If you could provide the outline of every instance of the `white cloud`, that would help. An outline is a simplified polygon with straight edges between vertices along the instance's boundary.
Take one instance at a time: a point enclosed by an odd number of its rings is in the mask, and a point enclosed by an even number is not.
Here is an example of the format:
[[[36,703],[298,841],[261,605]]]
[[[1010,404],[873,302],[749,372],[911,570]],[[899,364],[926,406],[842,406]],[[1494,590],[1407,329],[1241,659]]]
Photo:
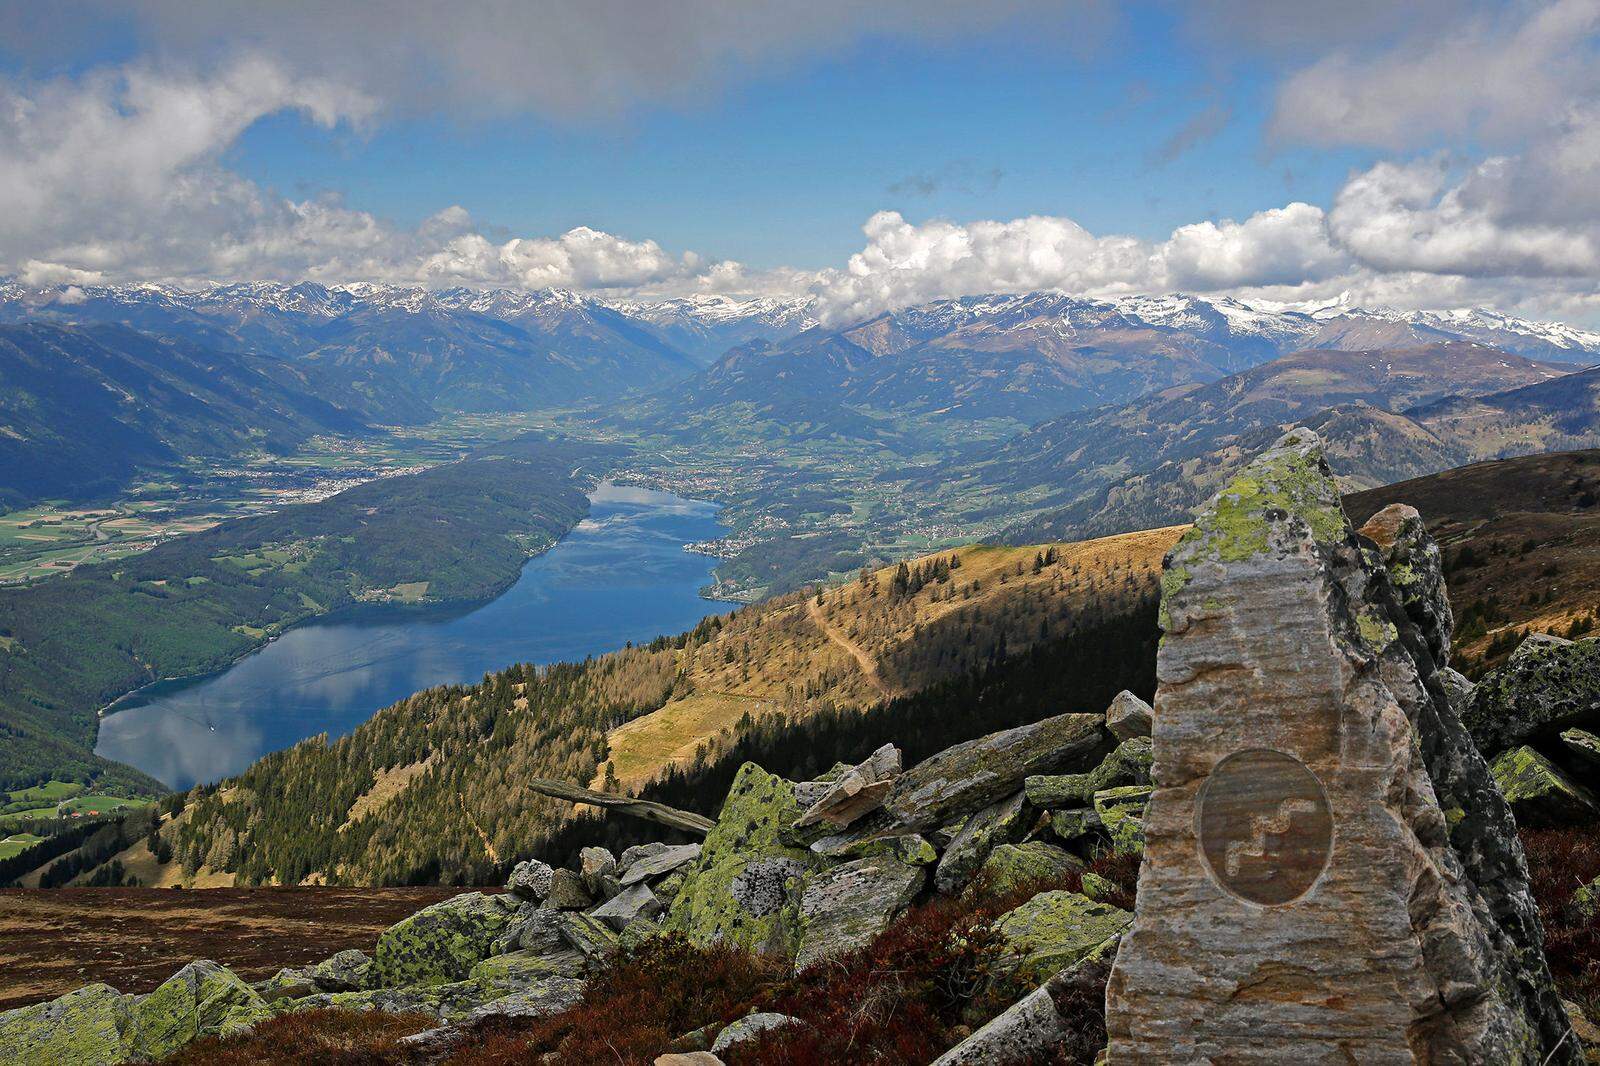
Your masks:
[[[1306,143],[1372,145],[1399,150],[1433,142],[1433,138],[1472,136],[1488,143],[1515,144],[1563,113],[1574,98],[1592,97],[1600,87],[1596,34],[1600,32],[1600,0],[1557,0],[1553,3],[1511,5],[1507,10],[1441,19],[1395,41],[1377,55],[1339,49],[1289,78],[1280,91],[1271,129],[1279,138]]]
[[[812,286],[837,319],[851,319],[926,300],[987,292],[1053,289],[1093,294],[1180,289],[1207,292],[1323,280],[1348,267],[1348,257],[1331,245],[1322,210],[1310,204],[1296,203],[1256,214],[1243,221],[1204,222],[1181,227],[1159,244],[1121,235],[1096,236],[1069,218],[1038,216],[1008,221],[980,221],[962,224],[940,219],[914,225],[897,212],[879,212],[865,224],[866,247],[851,257],[845,269],[821,272]]]
[[[0,80],[0,269],[34,285],[80,285],[123,280],[191,281],[265,279],[570,288],[627,293],[813,294],[836,320],[961,294],[1053,288],[1090,294],[1184,290],[1298,301],[1352,292],[1358,300],[1415,307],[1476,301],[1587,318],[1600,314],[1600,76],[1582,58],[1600,0],[1559,0],[1511,24],[1509,41],[1493,47],[1491,17],[1481,14],[1417,53],[1414,71],[1398,53],[1362,58],[1354,50],[1314,64],[1288,83],[1276,119],[1310,141],[1336,135],[1378,143],[1465,132],[1523,140],[1482,161],[1461,164],[1442,155],[1378,163],[1352,175],[1327,209],[1298,201],[1238,219],[1195,222],[1154,240],[1091,232],[1068,216],[1041,214],[1007,220],[915,220],[884,210],[866,220],[862,247],[841,266],[818,271],[764,270],[581,226],[559,235],[489,235],[462,206],[448,206],[416,227],[400,227],[327,195],[287,199],[228,169],[224,155],[247,128],[267,116],[292,110],[323,126],[363,127],[380,119],[386,103],[362,69],[307,77],[304,59],[266,51],[205,66],[141,64],[43,81]],[[817,42],[885,29],[880,14],[847,18],[842,5],[823,3],[806,31]],[[1481,80],[1454,78],[1455,95],[1410,84],[1480,58],[1487,63]],[[693,75],[645,71],[612,86],[623,97]],[[766,25],[772,9],[690,0],[691,6]],[[737,47],[740,59],[789,48],[764,30]],[[948,32],[969,16],[941,6],[921,33]],[[501,87],[557,107],[559,92],[519,85]],[[420,33],[412,27],[375,39],[372,56]],[[696,48],[708,55],[727,34],[720,22]],[[1495,62],[1490,53],[1517,47],[1538,59]],[[611,32],[587,15],[570,25],[592,33]],[[288,27],[311,10],[290,6],[282,17]],[[343,41],[340,13],[326,39]],[[439,62],[462,59],[444,41]]]
[[[1348,256],[1331,244],[1323,210],[1313,205],[1299,202],[1260,212],[1241,222],[1227,220],[1217,224],[1209,221],[1180,227],[1155,253],[1160,277],[1171,288],[1209,290],[1323,280],[1348,266]]]
[[[319,0],[62,0],[48,5],[0,5],[0,51],[13,41],[18,61],[78,52],[107,24],[126,23],[169,62],[208,62],[244,41],[290,70],[337,79],[402,107],[426,110],[452,109],[472,119],[489,110],[533,110],[556,116],[587,116],[698,98],[812,55],[846,49],[865,39],[940,40],[1024,28],[1032,41],[1055,39],[1068,48],[1096,39],[1112,19],[1104,0],[995,0],[978,6],[963,0],[813,0],[801,5],[778,0],[468,0],[447,4],[431,0],[367,0],[332,4]]]
[[[107,280],[315,279],[594,288],[634,287],[694,276],[704,265],[692,252],[673,256],[653,241],[630,241],[581,226],[559,236],[491,241],[478,232],[465,209],[451,205],[408,232],[329,197],[294,200],[275,196],[222,165],[221,156],[251,124],[270,114],[298,110],[324,126],[369,121],[378,107],[369,96],[336,83],[292,77],[272,61],[249,57],[207,74],[170,74],[144,66],[40,83],[0,83],[0,273],[13,272],[28,284],[92,283]]]

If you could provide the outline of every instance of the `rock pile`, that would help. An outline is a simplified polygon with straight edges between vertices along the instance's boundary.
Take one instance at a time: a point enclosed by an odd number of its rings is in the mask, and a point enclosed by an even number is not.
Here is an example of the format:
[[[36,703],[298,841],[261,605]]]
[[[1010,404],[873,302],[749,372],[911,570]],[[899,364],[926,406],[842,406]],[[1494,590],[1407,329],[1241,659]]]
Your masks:
[[[498,1016],[548,1016],[578,1002],[588,979],[617,952],[671,931],[698,945],[727,944],[785,959],[798,971],[864,946],[912,904],[933,894],[967,892],[980,883],[1002,891],[1084,870],[1092,857],[1118,847],[1137,849],[1150,769],[1149,706],[1124,692],[1105,715],[1062,714],[961,744],[904,770],[899,750],[885,745],[857,766],[839,766],[815,781],[791,782],[750,763],[741,768],[704,844],[644,844],[615,856],[603,848],[585,848],[570,871],[530,859],[515,866],[502,893],[465,893],[421,910],[382,933],[371,955],[347,950],[315,966],[286,969],[252,986],[211,961],[194,963],[149,996],[124,996],[105,986],[91,986],[50,1002],[0,1015],[0,1060],[116,1063],[156,1058],[199,1036],[240,1033],[267,1017],[314,1008],[425,1013],[439,1018],[440,1027],[407,1039],[418,1055],[443,1054],[481,1021]],[[1058,890],[1039,894],[994,923],[1012,973],[1035,983],[1081,960],[1105,957],[1133,916],[1092,895]],[[716,1052],[794,1018],[759,1013],[718,1031],[694,1034],[678,1051],[712,1063]],[[153,1021],[179,988],[204,1005],[175,1026]]]

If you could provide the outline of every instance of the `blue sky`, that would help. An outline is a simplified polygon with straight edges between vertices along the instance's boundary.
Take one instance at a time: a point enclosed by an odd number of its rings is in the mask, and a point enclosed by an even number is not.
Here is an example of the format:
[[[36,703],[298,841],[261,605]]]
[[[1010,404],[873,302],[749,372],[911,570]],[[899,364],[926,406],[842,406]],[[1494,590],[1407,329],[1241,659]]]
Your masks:
[[[390,122],[371,132],[320,129],[295,113],[266,118],[249,129],[227,156],[241,173],[293,196],[337,189],[352,205],[412,226],[450,202],[466,207],[480,222],[511,232],[557,233],[579,225],[655,239],[670,247],[709,249],[759,267],[820,268],[840,261],[860,246],[860,225],[872,212],[891,207],[914,219],[1068,215],[1092,230],[1122,232],[1153,239],[1196,219],[1244,216],[1296,197],[1325,203],[1364,154],[1268,145],[1262,131],[1271,106],[1271,77],[1244,64],[1222,73],[1176,31],[1171,19],[1153,15],[1117,33],[1113,47],[1082,57],[997,39],[931,44],[874,38],[773,74],[721,89],[688,106],[634,105],[625,114],[562,120],[533,115],[425,115]],[[1224,108],[1227,124],[1187,148],[1170,146],[1189,123]]]
[[[1195,0],[1123,5],[1095,0],[854,0],[468,1],[447,7],[422,0],[209,0],[65,0],[53,5],[0,3],[0,273],[40,286],[144,280],[187,285],[250,279],[573,288],[647,298],[699,293],[815,300],[841,317],[974,292],[1054,288],[1091,294],[1183,290],[1281,304],[1355,303],[1438,308],[1482,303],[1533,316],[1600,320],[1600,0],[1346,0]]]

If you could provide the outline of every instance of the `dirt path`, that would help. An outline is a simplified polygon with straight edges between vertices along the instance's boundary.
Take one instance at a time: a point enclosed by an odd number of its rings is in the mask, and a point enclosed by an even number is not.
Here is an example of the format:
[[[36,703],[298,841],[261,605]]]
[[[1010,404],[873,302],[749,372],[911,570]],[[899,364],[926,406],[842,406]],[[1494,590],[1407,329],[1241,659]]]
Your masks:
[[[860,646],[849,639],[845,634],[828,623],[815,600],[808,598],[806,602],[808,615],[828,639],[853,657],[866,679],[886,698],[892,698],[898,693],[882,679],[876,660]]]
[[[490,839],[467,807],[464,797],[458,797],[465,819],[479,837],[491,861],[498,865],[500,861],[498,854]]]

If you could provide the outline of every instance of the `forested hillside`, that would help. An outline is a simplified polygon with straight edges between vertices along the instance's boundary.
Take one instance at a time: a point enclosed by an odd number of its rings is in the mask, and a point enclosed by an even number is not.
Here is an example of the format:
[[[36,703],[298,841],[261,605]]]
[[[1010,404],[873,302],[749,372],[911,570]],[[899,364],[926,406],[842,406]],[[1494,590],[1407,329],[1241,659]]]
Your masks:
[[[607,462],[607,449],[530,440],[463,462],[365,484],[319,502],[220,525],[208,531],[164,542],[148,552],[30,586],[0,589],[0,786],[17,787],[48,779],[103,780],[150,793],[161,787],[141,774],[92,756],[98,709],[127,691],[154,680],[215,670],[299,621],[356,602],[435,602],[475,600],[494,595],[514,580],[527,556],[550,546],[587,512],[585,464]]]
[[[740,742],[782,735],[797,722],[841,723],[840,714],[892,714],[904,739],[908,701],[942,683],[958,684],[1039,647],[1066,647],[1148,603],[1163,552],[1178,535],[1173,529],[1085,544],[1018,548],[973,547],[865,574],[841,587],[799,593],[703,622],[695,631],[575,664],[512,667],[476,685],[434,688],[386,709],[342,740],[313,739],[260,761],[238,777],[192,793],[188,813],[166,830],[176,858],[190,872],[232,872],[241,883],[490,881],[510,859],[539,850],[572,810],[527,788],[529,777],[557,778],[579,784],[639,785],[672,768],[691,775]],[[1097,644],[1092,654],[1069,654],[1063,677],[1083,680],[1082,699],[1099,701],[1113,653]],[[989,719],[948,715],[928,721],[928,742]]]
[[[172,466],[193,457],[222,457],[253,450],[287,451],[317,433],[358,433],[366,429],[363,419],[326,401],[310,384],[285,367],[272,369],[245,355],[181,339],[161,338],[111,324],[84,328],[31,324],[0,326],[0,510],[40,499],[85,498],[117,490],[139,470]]]

